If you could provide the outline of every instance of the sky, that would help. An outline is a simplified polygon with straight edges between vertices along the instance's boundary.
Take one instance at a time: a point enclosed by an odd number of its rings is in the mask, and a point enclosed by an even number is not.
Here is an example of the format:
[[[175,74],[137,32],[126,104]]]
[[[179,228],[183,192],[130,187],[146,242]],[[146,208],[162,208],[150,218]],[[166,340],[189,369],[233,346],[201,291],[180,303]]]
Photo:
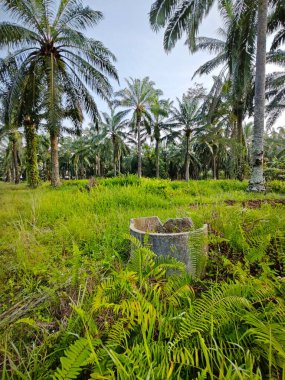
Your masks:
[[[104,19],[100,23],[92,32],[88,31],[88,35],[103,42],[117,57],[117,61],[116,65],[120,79],[120,86],[124,87],[125,83],[124,79],[129,77],[138,78],[142,78],[148,75],[155,83],[157,88],[162,90],[165,98],[175,99],[177,97],[181,97],[194,82],[203,83],[208,88],[212,80],[208,77],[198,77],[191,81],[192,75],[199,66],[210,58],[209,54],[200,52],[190,56],[188,48],[184,45],[185,39],[181,40],[173,50],[167,54],[163,48],[163,32],[156,33],[152,31],[148,19],[148,14],[151,8],[152,0],[85,0],[85,3],[97,10],[103,11]],[[214,8],[209,16],[204,22],[200,30],[202,35],[211,36],[220,27],[221,21],[217,9]],[[102,101],[98,100],[99,109],[106,110],[106,106]],[[119,87],[116,83],[112,82],[116,91]]]
[[[186,37],[181,39],[170,53],[165,52],[163,46],[163,30],[156,34],[150,27],[148,16],[153,0],[85,0],[83,1],[94,9],[102,11],[105,18],[92,31],[88,31],[88,35],[103,42],[117,57],[116,65],[120,79],[120,86],[112,82],[115,91],[126,84],[124,79],[129,77],[140,78],[147,76],[156,83],[156,87],[162,90],[165,98],[173,100],[177,97],[180,98],[195,82],[203,84],[208,90],[212,84],[212,75],[197,76],[192,80],[193,74],[199,67],[214,56],[206,52],[198,52],[191,55],[185,43]],[[218,29],[223,27],[223,21],[215,5],[200,27],[199,36],[218,37]],[[109,108],[102,100],[96,99],[100,110],[105,111]],[[285,125],[285,114],[277,122],[275,127]],[[267,73],[281,69],[271,65],[267,65]],[[267,43],[269,48],[273,37],[269,37]]]

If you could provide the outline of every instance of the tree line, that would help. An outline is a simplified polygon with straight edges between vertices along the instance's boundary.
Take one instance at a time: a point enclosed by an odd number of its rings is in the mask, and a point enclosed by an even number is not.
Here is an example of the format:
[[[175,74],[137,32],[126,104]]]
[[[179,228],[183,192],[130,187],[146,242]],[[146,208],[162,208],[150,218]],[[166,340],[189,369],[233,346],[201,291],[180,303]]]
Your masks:
[[[266,115],[268,128],[272,127],[284,109],[285,73],[285,51],[281,49],[285,39],[285,4],[280,0],[239,1],[221,0],[217,3],[225,26],[219,30],[219,38],[198,36],[199,26],[215,1],[198,1],[158,0],[153,3],[149,17],[154,30],[165,29],[164,48],[169,52],[179,39],[186,35],[186,43],[192,54],[199,50],[205,50],[213,54],[213,58],[201,65],[193,76],[208,75],[215,71],[212,88],[208,90],[197,84],[176,101],[164,98],[162,92],[150,78],[129,78],[121,91],[113,93],[109,79],[119,80],[115,66],[116,58],[101,42],[87,37],[84,33],[87,27],[94,27],[102,18],[103,14],[86,6],[80,1],[61,0],[58,5],[51,1],[1,0],[0,4],[17,22],[0,22],[0,48],[9,47],[9,52],[0,62],[1,136],[1,173],[3,178],[19,184],[20,178],[26,178],[30,187],[37,187],[41,178],[50,180],[53,186],[59,186],[61,178],[83,178],[94,175],[117,175],[121,173],[135,173],[148,176],[179,178],[208,178],[210,171],[213,178],[225,177],[243,179],[251,175],[249,189],[257,191],[264,190],[264,158],[266,163],[266,175],[282,177],[284,166],[284,130],[265,129],[264,121]],[[109,112],[100,113],[95,102],[94,93],[109,104]],[[265,61],[279,65],[283,70],[265,76]],[[266,54],[266,35],[275,33],[270,51]],[[88,129],[82,129],[85,112],[92,122]],[[250,117],[254,117],[254,123],[247,122]]]

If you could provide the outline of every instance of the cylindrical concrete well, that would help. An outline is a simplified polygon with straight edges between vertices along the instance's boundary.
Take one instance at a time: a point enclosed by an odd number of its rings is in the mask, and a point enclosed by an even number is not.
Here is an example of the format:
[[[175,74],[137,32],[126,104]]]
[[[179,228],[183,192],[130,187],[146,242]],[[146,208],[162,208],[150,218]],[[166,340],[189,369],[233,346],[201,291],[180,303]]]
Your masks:
[[[197,229],[193,229],[193,224],[190,218],[174,219],[170,219],[163,225],[157,216],[152,217],[135,218],[130,220],[130,231],[131,235],[138,239],[142,245],[148,244],[147,245],[156,255],[171,256],[184,263],[189,274],[190,274],[194,277],[198,277],[202,274],[206,264],[207,259],[208,247],[207,239],[208,235],[208,227],[205,223],[202,228]]]

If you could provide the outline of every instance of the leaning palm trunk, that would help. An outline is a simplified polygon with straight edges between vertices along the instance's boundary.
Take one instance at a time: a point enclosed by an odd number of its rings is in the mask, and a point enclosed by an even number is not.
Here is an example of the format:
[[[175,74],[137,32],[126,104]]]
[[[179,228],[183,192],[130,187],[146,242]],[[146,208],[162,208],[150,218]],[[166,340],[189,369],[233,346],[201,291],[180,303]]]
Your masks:
[[[188,181],[189,181],[189,177],[190,163],[190,136],[191,132],[187,131],[186,132],[186,149],[185,166],[185,180]]]
[[[141,127],[140,123],[141,123],[139,119],[138,121],[137,126],[138,142],[137,140],[138,156],[138,177],[141,178],[142,174],[142,160],[141,158],[142,154],[141,137],[141,131],[140,127]]]
[[[268,0],[259,0],[258,7],[257,45],[256,60],[255,98],[254,122],[253,139],[252,173],[248,188],[249,191],[261,192],[265,191],[265,187],[263,173],[263,158],[264,154],[263,149],[264,149],[263,142],[264,127],[265,105],[265,77],[266,55],[266,42],[267,20]]]
[[[156,178],[159,178],[160,176],[160,167],[159,163],[160,147],[160,143],[159,139],[156,139],[155,156],[156,154]]]
[[[51,149],[51,185],[55,187],[61,186],[60,185],[59,168],[58,149],[58,137],[57,133],[52,132],[50,135]]]
[[[24,127],[26,143],[26,164],[27,178],[28,186],[32,188],[38,187],[39,183],[39,175],[37,159],[37,140],[36,129],[35,125],[31,121],[29,117],[27,117],[24,123]]]

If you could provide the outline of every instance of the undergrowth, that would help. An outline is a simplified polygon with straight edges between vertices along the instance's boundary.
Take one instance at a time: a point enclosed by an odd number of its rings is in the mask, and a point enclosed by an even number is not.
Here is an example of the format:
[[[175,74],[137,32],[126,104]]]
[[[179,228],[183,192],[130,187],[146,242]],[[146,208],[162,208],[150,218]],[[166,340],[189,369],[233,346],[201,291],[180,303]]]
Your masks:
[[[0,363],[1,379],[220,379],[285,379],[285,254],[285,226],[284,183],[276,181],[269,184],[270,192],[263,195],[253,195],[245,192],[246,184],[235,181],[207,181],[173,182],[165,180],[138,179],[133,176],[102,180],[89,192],[85,188],[86,181],[66,181],[59,190],[44,184],[39,190],[27,190],[24,184],[17,186],[0,184],[1,207],[0,212]],[[194,281],[186,272],[182,264],[172,259],[161,259],[145,248],[139,246],[130,256],[129,222],[132,217],[157,215],[163,221],[175,217],[191,216],[196,227],[200,227],[206,222],[209,226],[209,259],[204,278]]]

